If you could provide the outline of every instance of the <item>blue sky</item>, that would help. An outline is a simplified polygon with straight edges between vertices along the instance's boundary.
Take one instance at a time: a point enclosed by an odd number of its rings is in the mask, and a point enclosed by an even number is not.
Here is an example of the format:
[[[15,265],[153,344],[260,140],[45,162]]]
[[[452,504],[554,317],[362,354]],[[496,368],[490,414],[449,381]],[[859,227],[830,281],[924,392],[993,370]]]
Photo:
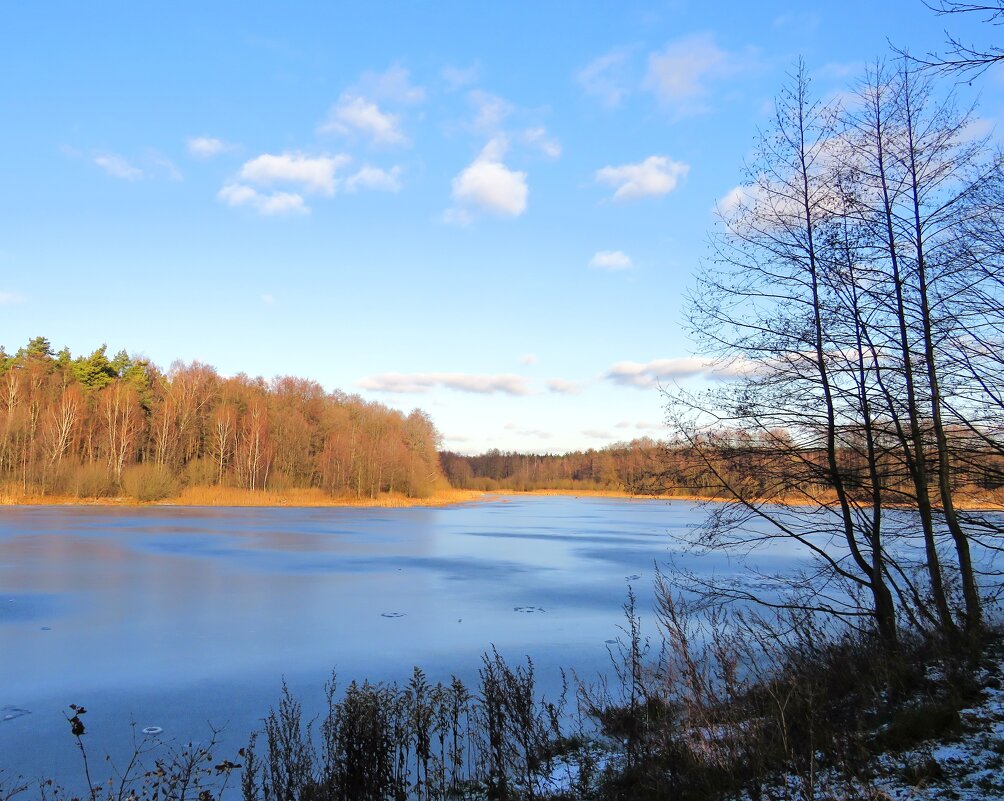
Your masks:
[[[656,382],[699,380],[682,316],[683,297],[706,252],[716,202],[736,185],[757,129],[768,124],[774,96],[801,55],[821,95],[839,92],[892,42],[923,54],[943,47],[945,27],[980,44],[1000,32],[973,19],[937,19],[919,0],[730,3],[676,1],[659,3],[122,3],[11,3],[0,12],[0,142],[0,341],[11,351],[37,334],[77,352],[125,348],[166,366],[176,359],[207,361],[224,374],[297,375],[406,410],[418,406],[431,413],[449,448],[473,453],[490,447],[559,452],[659,433],[663,405]],[[1001,78],[990,73],[978,81],[981,119],[993,127],[1002,113]]]

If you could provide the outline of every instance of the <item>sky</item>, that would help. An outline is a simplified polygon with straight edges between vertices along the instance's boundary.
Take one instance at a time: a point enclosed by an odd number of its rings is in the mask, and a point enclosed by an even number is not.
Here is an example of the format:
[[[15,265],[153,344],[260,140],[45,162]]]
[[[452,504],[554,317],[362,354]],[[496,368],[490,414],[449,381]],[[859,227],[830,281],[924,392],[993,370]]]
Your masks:
[[[938,18],[919,0],[816,2],[617,2],[115,3],[6,3],[0,13],[0,342],[11,352],[39,334],[79,355],[106,343],[166,367],[176,360],[208,362],[223,375],[295,375],[404,410],[423,408],[435,422],[447,449],[473,454],[487,449],[560,452],[662,434],[664,387],[703,381],[705,365],[686,328],[686,295],[708,253],[718,203],[738,185],[758,131],[770,125],[774,98],[801,57],[820,97],[839,95],[893,44],[919,54],[944,50],[945,31],[982,45],[1002,31],[975,18]],[[994,71],[958,91],[979,103],[978,116],[992,132],[1004,112],[1004,77]]]

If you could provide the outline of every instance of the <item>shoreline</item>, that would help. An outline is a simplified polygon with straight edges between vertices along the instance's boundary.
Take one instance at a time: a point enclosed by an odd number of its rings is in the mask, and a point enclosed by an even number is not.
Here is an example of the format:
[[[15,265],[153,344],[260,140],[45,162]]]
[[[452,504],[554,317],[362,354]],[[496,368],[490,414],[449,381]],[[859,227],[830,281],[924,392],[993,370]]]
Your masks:
[[[441,490],[428,497],[412,498],[396,494],[385,494],[374,498],[332,497],[318,490],[260,491],[240,490],[232,488],[195,488],[182,492],[179,496],[153,501],[143,501],[129,497],[82,498],[71,496],[21,495],[0,492],[0,507],[27,506],[145,507],[193,507],[304,508],[406,508],[443,507],[485,500],[486,493],[472,490]]]
[[[499,490],[471,490],[455,489],[439,490],[425,498],[410,498],[397,494],[385,494],[374,498],[332,497],[317,489],[299,489],[284,491],[255,491],[232,488],[196,487],[187,489],[178,496],[157,501],[143,501],[128,497],[84,498],[69,496],[24,495],[8,491],[0,491],[0,507],[25,506],[162,507],[182,506],[193,507],[322,508],[438,508],[469,503],[497,501],[502,498],[527,496],[546,497],[603,498],[624,500],[705,503],[724,503],[726,498],[702,495],[662,494],[637,494],[619,490],[571,489]],[[969,511],[1003,511],[1004,503],[987,499],[962,504],[958,507]],[[794,499],[764,499],[764,503],[775,503],[793,506],[817,506],[815,502],[798,498]]]

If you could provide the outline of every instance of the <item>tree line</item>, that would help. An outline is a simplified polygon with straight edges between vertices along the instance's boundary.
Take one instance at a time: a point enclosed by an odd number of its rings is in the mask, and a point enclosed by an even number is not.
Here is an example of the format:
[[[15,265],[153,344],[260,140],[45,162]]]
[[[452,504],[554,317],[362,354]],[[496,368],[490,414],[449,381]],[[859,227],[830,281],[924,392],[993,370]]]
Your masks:
[[[0,482],[22,493],[87,497],[130,495],[146,501],[172,496],[185,486],[224,486],[256,491],[317,488],[333,496],[374,497],[381,493],[399,493],[412,498],[430,495],[442,479],[437,458],[438,435],[430,419],[420,410],[407,414],[337,391],[328,393],[316,382],[286,376],[267,381],[242,374],[227,379],[205,364],[176,362],[167,370],[121,351],[109,358],[105,345],[86,356],[73,356],[67,348],[55,353],[47,338],[37,336],[11,356],[0,347]]]
[[[576,490],[622,491],[637,494],[661,493],[668,489],[662,474],[666,460],[664,446],[648,437],[603,448],[557,454],[535,454],[493,449],[479,455],[464,455],[449,451],[440,453],[441,467],[451,485],[457,488],[486,491]]]

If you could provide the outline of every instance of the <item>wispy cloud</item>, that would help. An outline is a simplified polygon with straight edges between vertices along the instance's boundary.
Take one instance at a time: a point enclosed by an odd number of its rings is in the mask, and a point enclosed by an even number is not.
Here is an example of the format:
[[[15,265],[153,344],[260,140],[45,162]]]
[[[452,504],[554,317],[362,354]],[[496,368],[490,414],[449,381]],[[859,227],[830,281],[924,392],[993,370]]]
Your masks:
[[[476,63],[467,67],[458,67],[449,65],[442,68],[440,75],[447,84],[449,89],[454,91],[474,84],[478,82],[480,75],[480,66]]]
[[[481,211],[500,216],[517,217],[526,211],[528,190],[526,173],[510,169],[502,161],[508,146],[507,138],[498,135],[488,143],[474,161],[453,179],[452,188],[453,206],[444,213],[444,221],[465,224],[471,221],[473,212]]]
[[[334,133],[350,136],[358,135],[368,139],[371,143],[381,145],[403,145],[408,143],[408,139],[403,132],[399,115],[383,111],[375,102],[359,95],[348,93],[341,95],[339,100],[329,113],[328,117],[318,128],[319,133]]]
[[[426,98],[425,88],[412,83],[410,73],[407,69],[395,63],[383,72],[369,71],[363,73],[353,90],[357,94],[393,104],[406,105],[417,105],[423,103]]]
[[[629,92],[626,68],[630,53],[627,49],[616,49],[596,58],[576,73],[576,80],[586,93],[598,99],[601,104],[608,108],[614,108],[620,105],[623,99]]]
[[[742,69],[743,60],[718,46],[712,34],[703,33],[690,35],[670,42],[663,50],[649,54],[647,72],[642,87],[653,93],[664,107],[681,116],[702,113],[710,108],[709,99],[712,83],[733,76]]]
[[[822,22],[822,17],[818,12],[812,11],[810,12],[795,12],[783,13],[774,18],[772,22],[773,27],[778,28],[794,28],[799,35],[805,35],[813,32],[819,27]]]
[[[434,372],[430,373],[404,374],[400,373],[383,373],[361,379],[357,384],[362,388],[377,392],[394,393],[424,393],[438,387],[464,392],[480,394],[494,394],[498,393],[516,396],[530,395],[530,390],[527,380],[521,376],[510,374],[476,374]]]
[[[377,191],[385,191],[395,193],[401,190],[401,183],[400,179],[401,169],[398,165],[387,170],[369,165],[365,165],[345,180],[345,192],[355,192],[363,189]]]
[[[221,188],[217,196],[219,200],[232,207],[247,206],[256,210],[260,215],[267,216],[300,215],[309,213],[309,209],[306,205],[304,198],[296,193],[282,192],[262,193],[250,186],[234,183],[230,183]]]
[[[183,180],[183,175],[172,160],[156,150],[148,149],[145,155],[145,160],[150,170],[154,175],[174,181],[179,181]]]
[[[668,194],[676,188],[680,179],[689,173],[689,165],[672,160],[667,157],[653,155],[639,163],[604,167],[595,173],[595,181],[615,188],[613,199],[617,201],[624,201]]]
[[[605,430],[593,429],[586,429],[581,432],[584,436],[595,439],[610,440],[616,439],[617,435]]]
[[[552,433],[546,430],[522,427],[512,422],[504,424],[505,429],[512,432],[518,436],[526,437],[530,437],[538,439],[551,439]]]
[[[477,89],[468,92],[468,98],[474,109],[474,117],[471,124],[474,129],[483,133],[493,134],[500,130],[504,121],[515,111],[515,106],[510,102],[499,96],[483,90]]]
[[[528,353],[521,356],[519,360],[521,364],[528,365],[532,365],[537,363],[538,359],[537,355],[532,353]]]
[[[562,153],[562,146],[555,138],[549,135],[544,126],[525,129],[520,135],[520,139],[527,145],[539,151],[549,158],[556,159],[560,157]]]
[[[751,186],[737,185],[731,189],[716,202],[715,210],[724,217],[728,217],[741,207],[749,204],[755,200],[756,196],[755,190]]]
[[[222,154],[236,149],[236,145],[231,144],[217,138],[201,136],[187,138],[186,145],[188,153],[194,157],[202,159],[209,159]]]
[[[622,421],[615,424],[614,428],[621,429],[635,429],[645,431],[665,430],[667,427],[665,423],[661,423],[648,421],[638,421],[636,422]]]
[[[383,72],[370,71],[364,72],[356,83],[342,92],[326,118],[317,128],[319,134],[337,134],[352,138],[360,138],[375,146],[401,146],[409,144],[409,139],[404,132],[401,114],[387,110],[387,106],[403,109],[423,103],[426,98],[425,88],[412,83],[409,71],[400,65],[393,65]]]
[[[116,154],[105,153],[94,156],[93,163],[110,175],[117,178],[133,181],[142,178],[144,174],[142,170],[132,164],[125,158]]]
[[[604,377],[618,385],[647,389],[654,387],[664,382],[705,374],[713,368],[714,363],[705,358],[697,357],[654,360],[644,363],[629,361],[618,362],[611,366]]]
[[[613,271],[617,271],[630,269],[633,265],[631,258],[622,251],[610,251],[606,250],[597,252],[589,262],[589,266],[593,268]]]
[[[567,394],[576,395],[581,393],[583,388],[580,383],[559,378],[554,378],[547,381],[547,387],[550,392],[560,394]]]

